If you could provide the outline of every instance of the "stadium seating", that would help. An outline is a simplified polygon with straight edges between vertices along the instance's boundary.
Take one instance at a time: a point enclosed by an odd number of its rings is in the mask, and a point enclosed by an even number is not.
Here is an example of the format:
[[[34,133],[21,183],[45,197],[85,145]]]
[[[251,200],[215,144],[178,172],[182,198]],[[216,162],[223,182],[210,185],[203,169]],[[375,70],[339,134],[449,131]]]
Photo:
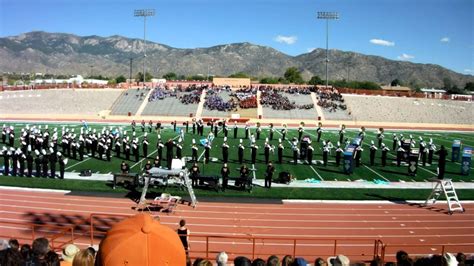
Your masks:
[[[111,115],[127,115],[129,114],[134,115],[138,110],[141,105],[145,99],[146,95],[149,93],[150,89],[146,88],[147,89],[129,89],[123,92],[118,98],[113,105],[111,109]]]

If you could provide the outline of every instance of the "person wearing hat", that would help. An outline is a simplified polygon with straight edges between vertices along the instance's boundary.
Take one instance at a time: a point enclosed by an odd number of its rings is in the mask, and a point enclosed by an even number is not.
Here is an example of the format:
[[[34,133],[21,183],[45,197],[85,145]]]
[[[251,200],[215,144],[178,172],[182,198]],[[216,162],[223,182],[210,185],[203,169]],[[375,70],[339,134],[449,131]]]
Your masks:
[[[40,177],[41,173],[42,159],[39,151],[37,150],[35,150],[35,154],[36,156],[34,160],[35,164],[35,177]]]
[[[148,133],[151,133],[152,131],[153,125],[153,121],[151,120],[149,120],[148,125]]]
[[[58,160],[58,158],[54,152],[54,151],[51,147],[50,152],[49,158],[50,164],[50,176],[51,178],[55,178],[56,172],[56,163]]]
[[[222,189],[224,192],[226,188],[227,190],[228,183],[228,179],[230,174],[230,170],[227,164],[228,163],[224,163],[223,167],[221,168],[222,184]]]
[[[159,134],[158,136],[157,149],[157,153],[160,159],[163,158],[162,156],[164,145],[161,139],[161,137]]]
[[[253,142],[251,146],[251,160],[252,164],[255,164],[256,162],[257,151],[259,147],[257,146],[255,142]]]
[[[62,179],[64,179],[65,167],[65,166],[67,163],[67,158],[65,158],[60,154],[62,153],[58,152],[58,158],[60,174],[59,178]]]
[[[398,142],[398,147],[396,157],[397,163],[397,167],[400,167],[403,156],[404,152],[405,154],[405,148],[404,150],[402,146],[401,145],[401,141]]]
[[[268,142],[268,138],[267,138],[264,145],[264,152],[265,164],[268,164],[269,162],[270,151],[272,148]]]
[[[270,123],[269,130],[269,140],[272,141],[273,139],[274,131],[274,127],[273,123]]]
[[[312,165],[313,157],[313,153],[314,149],[311,145],[311,142],[308,143],[307,152],[307,160],[309,165]]]
[[[282,164],[282,160],[283,154],[284,146],[282,142],[282,141],[281,137],[279,140],[278,151],[278,163],[281,164]]]
[[[138,162],[139,160],[139,149],[138,138],[135,138],[132,143],[132,152],[134,156],[135,160],[135,162]]]
[[[210,162],[209,159],[210,161],[210,154],[211,144],[208,140],[208,142],[206,142],[204,149],[205,149],[204,153],[204,157],[205,161],[206,164]]]
[[[265,187],[271,188],[272,179],[274,171],[275,171],[275,167],[273,166],[272,162],[269,162],[265,171]]]
[[[60,266],[71,266],[75,256],[80,250],[76,245],[72,244],[67,244],[69,245],[66,245],[62,252],[62,261],[60,262]]]
[[[373,139],[371,142],[371,145],[369,149],[370,155],[370,165],[373,166],[374,166],[375,162],[375,158],[376,152],[378,149],[375,145]]]
[[[12,166],[12,170],[11,175],[13,176],[17,176],[18,168],[18,154],[16,150],[12,147],[10,148],[11,152]]]
[[[318,128],[316,129],[317,137],[317,142],[320,142],[321,137],[322,133],[323,129],[322,131],[322,126],[320,122],[318,125]]]
[[[122,161],[121,166],[120,164],[120,169],[122,174],[128,174],[130,169],[128,164],[126,163],[124,162],[126,161]]]
[[[135,132],[136,123],[135,120],[132,120],[131,124],[132,130],[132,132]]]
[[[192,134],[195,135],[196,133],[196,122],[194,118],[192,121]]]
[[[11,152],[4,146],[3,145],[2,152],[4,159],[4,166],[3,175],[8,176],[9,174],[10,161],[11,153]]]
[[[234,121],[234,125],[233,129],[234,139],[238,138],[237,137],[238,129],[237,121]]]
[[[329,146],[327,142],[323,141],[323,164],[326,168],[327,165],[328,159],[329,150],[330,152]]]
[[[142,143],[142,149],[144,158],[148,158],[148,147],[149,143],[147,137],[147,133],[145,133],[144,136]]]
[[[182,243],[177,233],[168,227],[161,225],[159,221],[153,219],[150,214],[145,213],[141,213],[126,219],[116,224],[108,231],[106,236],[100,243],[96,259],[96,265],[100,266],[113,265],[139,265],[143,266],[166,265],[186,265],[186,254]]]
[[[191,161],[193,162],[197,162],[198,158],[198,146],[196,144],[195,139],[192,139],[192,145],[191,149],[192,149]]]
[[[250,128],[247,122],[245,125],[245,139],[248,139],[249,137]]]
[[[327,262],[329,266],[348,266],[350,265],[350,261],[349,258],[344,255],[338,255],[335,257],[329,257]]]
[[[382,153],[381,159],[382,163],[382,166],[385,167],[386,165],[388,151],[390,151],[390,149],[383,143],[381,144],[382,150],[381,149]]]
[[[169,139],[166,143],[166,152],[167,168],[170,169],[171,169],[171,167],[173,156],[173,148],[175,144],[172,139]]]
[[[393,134],[392,141],[393,139],[392,146],[392,150],[393,150],[395,151],[399,140],[396,134],[394,132]]]
[[[238,151],[238,159],[240,164],[244,163],[243,162],[243,158],[245,147],[243,144],[243,140],[241,139],[239,140]]]
[[[335,157],[336,162],[336,166],[339,167],[340,165],[341,158],[343,150],[340,146],[340,142],[338,140],[337,147]]]
[[[229,146],[227,142],[227,137],[224,137],[224,143],[222,145],[222,152],[223,162],[226,163],[228,162]]]
[[[355,150],[355,155],[354,153],[355,159],[355,163],[356,167],[359,167],[360,165],[360,161],[362,156],[363,148],[361,146],[357,146]]]
[[[284,123],[283,128],[281,131],[282,138],[280,138],[284,141],[286,139],[286,135],[287,131],[286,124],[285,125]]]
[[[27,170],[28,172],[27,177],[32,177],[33,167],[33,161],[34,161],[33,157],[31,153],[31,147],[29,144],[28,149],[28,151],[26,157]]]
[[[145,123],[144,119],[142,119],[141,124],[141,128],[143,134],[145,131],[146,124]]]
[[[192,181],[192,186],[194,187],[198,185],[198,181],[200,172],[200,170],[198,166],[197,162],[194,162],[194,163],[189,171],[190,172],[190,176]]]
[[[180,138],[179,137],[178,142],[176,145],[176,158],[181,159],[182,157],[182,139]]]
[[[301,123],[298,129],[298,141],[301,141],[302,135],[304,131],[303,124]]]
[[[436,150],[436,145],[434,144],[432,139],[430,137],[430,140],[428,148],[428,164],[430,165],[432,164],[433,156],[433,155]]]
[[[258,125],[257,123],[256,134],[256,139],[258,140],[260,139],[260,135],[262,130],[259,123]]]
[[[160,168],[161,166],[161,158],[159,156],[155,156],[157,157],[154,159],[153,167],[155,167]]]
[[[49,157],[44,149],[42,151],[41,163],[42,161],[42,177],[47,177],[48,171]]]

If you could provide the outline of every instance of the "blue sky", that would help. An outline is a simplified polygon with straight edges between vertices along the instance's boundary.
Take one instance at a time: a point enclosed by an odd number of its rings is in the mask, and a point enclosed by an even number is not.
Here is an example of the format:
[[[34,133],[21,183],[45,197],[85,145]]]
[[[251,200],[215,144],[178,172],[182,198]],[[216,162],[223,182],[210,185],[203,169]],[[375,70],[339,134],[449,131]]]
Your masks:
[[[0,36],[10,36],[35,30],[71,33],[84,36],[89,35],[111,36],[116,34],[128,37],[143,38],[143,19],[133,17],[133,10],[141,8],[156,8],[156,16],[147,20],[147,39],[175,47],[184,48],[207,47],[225,43],[248,42],[272,47],[290,55],[296,55],[308,52],[311,48],[325,48],[325,21],[315,19],[317,11],[339,11],[340,19],[336,21],[330,21],[330,48],[381,56],[395,60],[405,60],[413,62],[438,64],[460,73],[474,75],[474,0],[270,0],[245,0],[241,1],[219,0],[43,0],[0,0]]]

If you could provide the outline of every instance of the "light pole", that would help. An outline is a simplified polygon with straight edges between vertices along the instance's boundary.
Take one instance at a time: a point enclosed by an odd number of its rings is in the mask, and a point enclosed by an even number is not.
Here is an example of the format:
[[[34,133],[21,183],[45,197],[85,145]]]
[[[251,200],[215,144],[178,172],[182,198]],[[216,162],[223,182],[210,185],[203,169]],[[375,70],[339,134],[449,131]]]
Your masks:
[[[326,90],[328,87],[328,61],[329,63],[328,54],[328,49],[329,29],[329,22],[330,18],[332,20],[339,19],[339,15],[338,12],[317,12],[317,18],[320,19],[325,19],[326,21]]]
[[[146,18],[150,16],[151,17],[155,15],[155,9],[135,9],[134,12],[134,16],[137,17],[144,17],[144,48],[143,75],[143,88],[145,88],[146,74],[146,29]]]

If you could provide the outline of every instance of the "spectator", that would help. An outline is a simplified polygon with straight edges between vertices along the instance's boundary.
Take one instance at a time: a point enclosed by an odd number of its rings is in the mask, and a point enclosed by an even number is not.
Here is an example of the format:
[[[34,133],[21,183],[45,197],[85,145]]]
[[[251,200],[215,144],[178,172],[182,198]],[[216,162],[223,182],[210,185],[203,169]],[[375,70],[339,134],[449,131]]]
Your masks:
[[[251,266],[251,261],[247,257],[241,256],[239,256],[234,259],[234,266]]]
[[[63,259],[60,263],[61,266],[68,266],[72,265],[72,263],[76,254],[81,250],[74,244],[69,244],[63,249],[62,258]]]
[[[32,261],[32,255],[31,246],[27,244],[25,244],[21,246],[20,252],[24,261],[27,263]]]
[[[72,264],[74,266],[94,266],[94,264],[95,260],[93,255],[88,249],[84,249],[77,252],[77,254],[75,254]]]
[[[226,266],[227,264],[228,258],[228,254],[227,256],[226,252],[221,252],[217,254],[216,259],[217,266]]]
[[[396,253],[397,266],[398,265],[412,265],[413,263],[412,259],[410,258],[409,257],[408,253],[402,250],[401,250]]]
[[[32,245],[33,261],[34,263],[39,264],[46,262],[46,256],[49,251],[49,241],[45,238],[38,238],[33,241]]]
[[[181,241],[186,252],[186,254],[189,254],[190,245],[189,244],[189,236],[190,232],[189,229],[186,228],[186,222],[183,218],[181,221],[180,219],[179,226],[180,226],[177,230],[177,234],[178,234]]]
[[[44,263],[49,266],[60,266],[60,260],[59,255],[55,252],[51,250],[49,251],[48,251],[45,257],[45,261]]]
[[[308,264],[308,262],[303,258],[295,258],[293,261],[292,266],[307,266]],[[349,266],[349,264],[346,265]]]
[[[327,261],[329,266],[348,266],[350,265],[350,261],[346,256],[342,255],[338,255],[335,257],[329,257]]]
[[[278,266],[280,265],[280,261],[278,257],[274,255],[271,255],[267,260],[267,265],[270,266]]]
[[[459,264],[457,265],[461,266],[464,266],[466,261],[466,255],[463,253],[457,253],[456,258]]]
[[[281,263],[282,266],[291,266],[293,261],[293,257],[290,255],[285,255],[282,260]]]
[[[17,240],[15,239],[10,239],[7,244],[3,243],[3,246],[9,247],[0,251],[0,265],[17,266],[15,265],[21,266],[24,262],[23,258],[19,250],[19,244]]]
[[[370,266],[383,266],[382,260],[378,257],[375,258],[371,261]]]
[[[318,257],[315,261],[315,266],[327,266],[327,265],[326,261],[322,258]]]
[[[251,266],[265,266],[266,264],[264,260],[260,258],[257,258],[253,260]]]
[[[123,265],[127,263],[130,265],[186,265],[186,254],[178,235],[172,229],[162,225],[148,214],[144,213],[140,213],[116,224],[108,231],[106,237],[101,241],[96,259],[96,265]]]

